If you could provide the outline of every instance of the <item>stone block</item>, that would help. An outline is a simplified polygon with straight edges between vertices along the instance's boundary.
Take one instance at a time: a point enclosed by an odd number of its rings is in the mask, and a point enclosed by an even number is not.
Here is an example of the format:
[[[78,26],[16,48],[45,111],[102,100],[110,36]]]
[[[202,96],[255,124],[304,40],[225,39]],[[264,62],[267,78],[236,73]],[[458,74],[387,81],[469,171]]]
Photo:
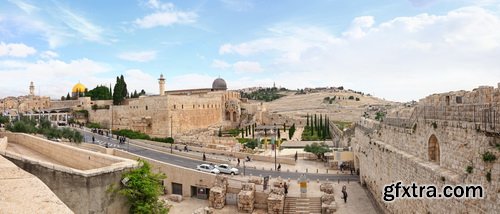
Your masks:
[[[206,207],[202,207],[197,209],[191,214],[212,214],[214,213],[214,209],[212,208]]]
[[[168,199],[171,201],[177,202],[181,202],[183,199],[182,195],[174,194],[172,194],[168,196]]]
[[[324,204],[330,204],[334,202],[335,201],[334,194],[325,194],[321,196],[321,202]]]
[[[285,198],[283,194],[278,194],[271,192],[273,193],[270,193],[267,199],[268,211],[268,213],[283,213],[284,205],[284,198]],[[274,188],[277,189],[279,188]]]
[[[255,184],[253,183],[243,183],[242,186],[242,190],[245,191],[255,191],[256,187],[255,189]]]
[[[248,181],[249,183],[253,183],[259,185],[261,185],[263,182],[263,178],[261,177],[255,176],[251,176]]]
[[[216,209],[222,209],[225,205],[225,198],[226,192],[224,188],[220,187],[217,186],[210,189],[209,202],[209,207],[212,207]]]
[[[325,214],[332,214],[336,212],[337,207],[336,202],[332,202],[331,204],[326,204],[322,203],[321,208],[322,212],[320,213]]]
[[[325,193],[328,194],[333,194],[334,192],[333,184],[331,183],[322,183],[320,186],[320,191]]]

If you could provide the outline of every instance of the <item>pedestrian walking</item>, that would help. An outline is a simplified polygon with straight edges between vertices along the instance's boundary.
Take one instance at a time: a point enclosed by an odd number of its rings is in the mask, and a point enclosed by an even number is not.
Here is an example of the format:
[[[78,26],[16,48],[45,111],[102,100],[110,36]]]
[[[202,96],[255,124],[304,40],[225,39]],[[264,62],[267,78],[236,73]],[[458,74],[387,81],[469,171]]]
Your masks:
[[[347,186],[343,185],[342,190],[342,197],[340,198],[344,199],[345,204],[347,201],[348,194],[347,193],[346,187]]]
[[[92,136],[92,143],[95,143],[95,138],[96,137]]]
[[[203,161],[206,161],[206,156],[204,151],[203,156]]]
[[[287,195],[288,191],[288,186],[286,182],[284,184],[284,191],[285,197]]]
[[[281,164],[278,164],[277,171],[280,171],[281,169]]]
[[[237,166],[241,165],[240,164],[240,160],[241,159],[237,158]]]
[[[296,162],[298,158],[298,154],[296,150],[295,157],[294,155],[295,162]]]

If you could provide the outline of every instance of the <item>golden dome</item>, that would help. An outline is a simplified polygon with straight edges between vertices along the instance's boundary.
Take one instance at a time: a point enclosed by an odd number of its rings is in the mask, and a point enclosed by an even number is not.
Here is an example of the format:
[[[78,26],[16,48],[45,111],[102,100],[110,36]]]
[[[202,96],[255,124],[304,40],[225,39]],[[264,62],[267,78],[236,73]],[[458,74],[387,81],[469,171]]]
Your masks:
[[[72,93],[85,92],[86,87],[82,84],[81,83],[77,83],[72,89]]]

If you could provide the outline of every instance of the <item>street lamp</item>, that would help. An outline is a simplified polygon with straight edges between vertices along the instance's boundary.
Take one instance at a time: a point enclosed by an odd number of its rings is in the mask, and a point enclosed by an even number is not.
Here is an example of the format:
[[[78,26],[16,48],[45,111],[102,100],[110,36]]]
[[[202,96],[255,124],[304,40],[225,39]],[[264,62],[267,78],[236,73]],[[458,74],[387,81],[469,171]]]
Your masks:
[[[274,139],[274,145],[273,143],[274,148],[275,162],[274,160],[275,164],[275,172],[277,169],[277,161],[276,152],[277,148],[276,135],[276,127],[273,128],[275,134]]]
[[[172,136],[172,123],[173,125],[172,120],[172,115],[170,115],[170,138],[173,139]],[[173,152],[173,140],[171,143],[171,155]]]

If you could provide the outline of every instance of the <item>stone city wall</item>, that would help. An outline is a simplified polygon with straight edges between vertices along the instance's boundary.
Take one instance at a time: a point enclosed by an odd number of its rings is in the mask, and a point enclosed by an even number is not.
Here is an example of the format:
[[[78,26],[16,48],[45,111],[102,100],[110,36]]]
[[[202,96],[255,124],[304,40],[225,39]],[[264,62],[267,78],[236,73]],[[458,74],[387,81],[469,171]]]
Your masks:
[[[70,146],[52,142],[44,139],[29,135],[20,133],[0,133],[0,136],[8,136],[8,144],[19,144],[40,154],[33,154],[29,151],[25,154],[16,150],[11,151],[7,145],[7,150],[1,152],[7,159],[21,168],[37,177],[42,181],[75,213],[128,213],[128,208],[126,198],[119,195],[114,195],[107,190],[112,186],[119,185],[122,174],[128,170],[137,166],[136,162],[125,159],[102,154],[76,148]]]
[[[482,159],[482,154],[487,150],[499,157],[500,155],[491,145],[500,141],[497,137],[489,137],[483,132],[478,132],[471,124],[449,121],[435,121],[436,126],[429,122],[420,121],[417,125],[415,130],[381,124],[371,120],[365,120],[357,124],[355,138],[353,142],[353,149],[355,153],[355,165],[359,167],[361,181],[366,184],[382,207],[390,213],[404,213],[410,210],[420,213],[434,212],[439,213],[449,212],[453,213],[468,212],[472,213],[491,212],[500,212],[500,207],[498,203],[497,192],[500,187],[498,180],[500,173],[500,163],[485,163]],[[401,181],[407,184],[414,182],[421,184],[436,184],[439,188],[446,184],[456,185],[465,184],[480,184],[485,188],[486,198],[478,200],[468,200],[446,199],[399,200],[391,203],[383,203],[382,198],[383,186],[397,181]],[[431,161],[429,151],[429,141],[433,135],[439,144],[438,161]],[[491,172],[492,182],[486,181],[485,175],[489,171]],[[473,172],[469,174],[465,172],[468,166],[473,167]]]
[[[8,137],[9,143],[19,144],[29,148],[56,161],[64,166],[76,169],[82,173],[86,170],[90,170],[110,166],[122,162],[124,159],[117,158],[110,156],[88,151],[83,149],[78,149],[71,146],[65,145],[23,133],[0,132],[0,137]]]
[[[172,129],[173,135],[177,135],[188,132],[191,130],[200,129],[206,129],[209,127],[219,124],[223,119],[224,103],[223,103],[219,94],[200,94],[202,95],[180,96],[168,96],[169,103],[168,107],[172,120]]]

